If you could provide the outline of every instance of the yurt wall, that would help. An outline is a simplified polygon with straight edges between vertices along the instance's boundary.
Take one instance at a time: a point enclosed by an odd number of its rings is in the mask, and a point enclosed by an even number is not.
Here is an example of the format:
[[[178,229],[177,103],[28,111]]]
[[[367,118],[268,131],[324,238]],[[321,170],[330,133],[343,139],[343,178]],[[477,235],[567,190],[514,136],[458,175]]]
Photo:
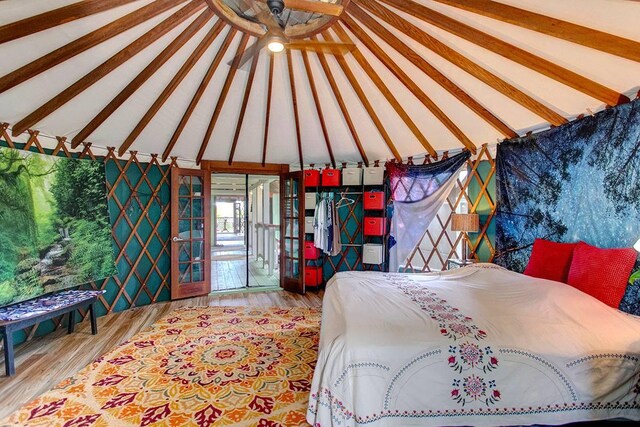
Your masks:
[[[42,141],[37,132],[32,132],[27,143],[14,143],[6,132],[6,125],[0,145],[60,156],[87,158],[105,163],[106,172],[109,212],[112,229],[112,242],[119,275],[101,281],[87,284],[85,288],[105,290],[96,307],[96,312],[98,316],[169,299],[170,261],[169,241],[170,225],[169,219],[170,201],[170,165],[161,165],[156,157],[151,155],[151,161],[142,161],[134,151],[124,158],[117,158],[111,149],[106,155],[95,155],[89,143],[79,152],[69,151],[61,137],[55,149],[46,149],[47,141]],[[15,336],[16,344],[50,332],[66,324],[66,318],[56,318],[20,332]],[[86,317],[86,312],[81,310],[82,318]]]

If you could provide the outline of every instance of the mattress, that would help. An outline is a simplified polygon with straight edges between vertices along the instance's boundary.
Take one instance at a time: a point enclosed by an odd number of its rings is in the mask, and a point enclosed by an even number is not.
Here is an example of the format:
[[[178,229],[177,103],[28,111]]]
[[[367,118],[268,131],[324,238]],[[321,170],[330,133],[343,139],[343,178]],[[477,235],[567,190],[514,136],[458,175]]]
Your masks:
[[[521,275],[491,264],[476,265],[440,273],[418,274],[399,274],[364,272],[345,272],[337,274],[328,282],[324,298],[318,360],[313,377],[307,420],[313,427],[344,426],[415,426],[564,424],[569,422],[621,418],[640,420],[640,319],[612,308],[566,284]]]

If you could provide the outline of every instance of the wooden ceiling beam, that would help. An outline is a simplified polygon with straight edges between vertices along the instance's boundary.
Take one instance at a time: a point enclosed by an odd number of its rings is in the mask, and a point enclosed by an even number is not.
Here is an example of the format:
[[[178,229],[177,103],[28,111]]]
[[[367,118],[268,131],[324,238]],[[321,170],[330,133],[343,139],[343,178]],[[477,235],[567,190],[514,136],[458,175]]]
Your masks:
[[[428,96],[402,69],[399,65],[388,56],[351,17],[347,15],[342,15],[341,20],[358,39],[364,44],[366,48],[378,58],[413,94],[459,141],[473,153],[476,154],[476,146],[464,133]]]
[[[2,26],[0,28],[0,44],[15,40],[24,37],[67,23],[124,5],[131,3],[137,0],[113,0],[109,1],[99,0],[85,0],[22,19]]]
[[[378,89],[385,97],[389,103],[411,131],[426,151],[432,156],[437,158],[437,152],[429,142],[393,94],[363,55],[358,48],[352,54],[360,66],[374,83]],[[350,38],[340,24],[336,23],[332,28],[343,42],[352,42]],[[329,33],[325,31],[322,36],[331,40]]]
[[[248,33],[243,33],[238,46],[236,54],[234,57],[215,107],[196,158],[197,165],[198,163],[199,165],[202,160],[210,140],[212,134],[233,81],[238,69],[239,62],[246,47],[249,37]]]
[[[631,101],[628,97],[615,91],[603,85],[562,67],[548,60],[542,58],[486,33],[413,1],[409,0],[380,0],[388,5],[412,15],[419,19],[460,37],[466,40],[531,69],[539,73],[612,106]]]
[[[12,131],[14,135],[20,134],[54,112],[92,85],[107,75],[128,60],[156,41],[198,11],[202,9],[202,5],[195,2],[191,2],[173,14],[114,55],[110,58],[54,97],[19,121],[13,126]]]
[[[307,52],[303,50],[301,52],[306,73],[310,86],[318,118],[320,122],[323,135],[329,155],[332,166],[335,168],[336,164],[327,128],[315,83]]]
[[[130,13],[57,49],[5,75],[0,78],[0,94],[65,61],[101,43],[162,13],[186,1],[187,0],[156,0],[156,1]]]
[[[292,55],[290,50],[286,50],[286,56],[288,72],[290,87],[292,98],[292,103],[294,115],[295,129],[297,146],[298,150],[299,160],[301,169],[304,168],[303,154],[302,149],[301,136],[299,114],[298,108],[294,74],[293,69]]]
[[[366,9],[392,26],[418,42],[427,48],[476,78],[529,110],[553,125],[558,126],[568,122],[564,117],[520,90],[448,46],[377,2],[369,0],[359,0],[358,2]]]
[[[237,122],[229,157],[228,164],[232,164],[241,131],[244,118],[251,93],[259,57],[261,52],[259,50],[253,57],[247,81],[245,87],[243,98],[240,111]]]
[[[488,0],[434,0],[441,3],[501,21],[555,37],[631,60],[640,62],[640,43],[632,40],[601,31],[526,10],[506,4]]]
[[[397,161],[401,161],[401,156],[379,117],[351,69],[343,57],[336,57],[337,61],[355,92],[384,141],[393,156]]]
[[[197,106],[200,100],[207,88],[231,43],[237,31],[234,27],[231,26],[222,44],[218,50],[204,77],[203,78],[173,134],[163,153],[162,158],[163,163],[169,157],[182,132],[186,126],[193,112]]]
[[[362,160],[368,168],[369,165],[369,161],[366,154],[354,124],[336,81],[330,68],[327,60],[323,53],[318,52],[317,55],[324,73],[327,78],[335,98],[337,102],[358,150]],[[316,36],[311,36],[312,40],[317,41]]]
[[[210,20],[213,14],[209,9],[205,9],[195,20],[158,55],[112,100],[75,136],[72,139],[72,147],[74,148],[84,141],[105,121],[158,70],[190,39]]]
[[[467,93],[413,50],[356,4],[352,2],[347,9],[348,13],[352,14],[367,27],[429,77],[456,98],[464,105],[474,112],[503,135],[508,138],[513,138],[518,137],[517,133],[495,115]]]
[[[262,159],[261,163],[263,167],[266,165],[266,161],[268,138],[269,132],[270,112],[272,95],[273,83],[274,56],[274,55],[270,53],[269,57],[269,61],[268,65],[269,69],[268,76],[268,84],[267,89],[265,121],[264,132],[264,136],[262,154]]]
[[[121,145],[118,152],[121,157],[125,153],[173,93],[217,37],[226,24],[220,18],[213,26],[207,34],[194,50],[155,101]]]

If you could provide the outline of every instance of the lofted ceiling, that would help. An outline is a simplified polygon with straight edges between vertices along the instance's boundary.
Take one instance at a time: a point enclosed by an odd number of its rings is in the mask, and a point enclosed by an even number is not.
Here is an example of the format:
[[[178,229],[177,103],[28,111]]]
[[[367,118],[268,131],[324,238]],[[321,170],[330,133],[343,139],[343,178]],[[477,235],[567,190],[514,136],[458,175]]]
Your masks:
[[[6,122],[15,136],[31,129],[52,136],[65,137],[73,146],[87,141],[102,147],[115,146],[121,154],[129,150],[193,160],[215,160],[296,164],[358,162],[410,157],[478,146],[562,123],[636,97],[640,83],[640,2],[629,0],[330,0],[341,12],[338,17],[284,10],[291,18],[285,31],[297,40],[333,41],[356,44],[349,53],[298,49],[272,54],[263,48],[250,66],[237,68],[231,64],[267,30],[260,23],[236,21],[254,16],[242,5],[255,0],[8,0],[0,2],[0,122]],[[230,11],[245,12],[227,16],[220,12],[221,1]]]

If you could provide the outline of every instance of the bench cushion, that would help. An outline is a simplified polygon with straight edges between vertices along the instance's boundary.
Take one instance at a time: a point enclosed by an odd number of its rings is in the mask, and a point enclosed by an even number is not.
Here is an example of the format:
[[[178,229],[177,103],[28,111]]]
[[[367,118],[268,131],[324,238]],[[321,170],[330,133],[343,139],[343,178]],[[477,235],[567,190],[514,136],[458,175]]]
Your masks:
[[[100,290],[68,290],[43,296],[32,300],[26,301],[0,309],[0,324],[5,324],[43,315],[43,314],[51,312],[98,297],[106,291]]]

